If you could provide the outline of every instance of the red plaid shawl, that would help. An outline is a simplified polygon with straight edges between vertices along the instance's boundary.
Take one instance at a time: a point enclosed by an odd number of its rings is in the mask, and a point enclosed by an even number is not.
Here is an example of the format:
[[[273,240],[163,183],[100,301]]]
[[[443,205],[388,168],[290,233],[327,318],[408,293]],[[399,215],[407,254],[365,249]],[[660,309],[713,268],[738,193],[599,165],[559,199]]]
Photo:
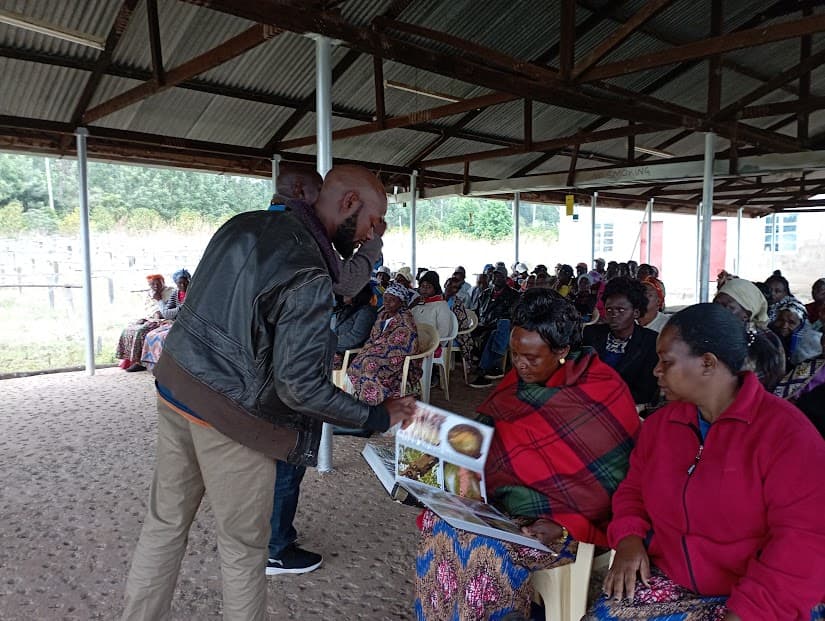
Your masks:
[[[611,516],[611,496],[627,473],[629,456],[639,431],[640,424],[632,396],[619,375],[599,359],[594,350],[586,348],[569,356],[567,361],[550,379],[545,386],[521,383],[514,369],[509,372],[486,401],[478,409],[479,413],[494,418],[496,430],[486,464],[487,489],[493,491],[492,500],[513,515],[548,518],[564,525],[577,540],[607,546],[606,529]]]

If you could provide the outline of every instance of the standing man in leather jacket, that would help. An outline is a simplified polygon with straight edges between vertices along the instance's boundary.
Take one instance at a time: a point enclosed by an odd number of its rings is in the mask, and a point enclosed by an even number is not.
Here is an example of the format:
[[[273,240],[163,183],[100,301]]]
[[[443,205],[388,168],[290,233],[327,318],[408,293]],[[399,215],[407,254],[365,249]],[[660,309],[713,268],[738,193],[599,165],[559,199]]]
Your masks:
[[[147,514],[127,581],[123,620],[169,619],[172,598],[191,523],[206,492],[215,515],[223,581],[224,618],[262,621],[267,613],[265,568],[275,479],[275,458],[297,465],[316,465],[322,422],[381,431],[410,418],[415,408],[411,396],[368,407],[338,389],[329,381],[334,338],[329,327],[333,284],[339,277],[341,257],[350,257],[358,245],[372,239],[386,212],[386,194],[376,178],[363,167],[343,166],[330,170],[314,208],[301,203],[284,212],[259,211],[243,213],[229,220],[212,238],[193,277],[185,304],[168,336],[156,372],[158,396],[158,434],[157,457]]]
[[[306,471],[306,466],[290,463],[279,458],[276,462],[276,477],[272,513],[270,519],[271,532],[268,547],[267,575],[300,574],[315,571],[323,562],[323,555],[301,548],[296,544],[297,532],[294,523],[300,495],[300,486]],[[380,258],[383,245],[382,239],[387,223],[382,220],[374,230],[373,239],[363,242],[352,256],[341,262],[339,280],[333,284],[333,293],[345,297],[355,297],[369,281],[373,265]],[[269,211],[288,211],[298,200],[310,206],[314,205],[318,199],[324,181],[318,172],[311,168],[286,164],[281,167],[277,181],[277,193],[272,199]]]

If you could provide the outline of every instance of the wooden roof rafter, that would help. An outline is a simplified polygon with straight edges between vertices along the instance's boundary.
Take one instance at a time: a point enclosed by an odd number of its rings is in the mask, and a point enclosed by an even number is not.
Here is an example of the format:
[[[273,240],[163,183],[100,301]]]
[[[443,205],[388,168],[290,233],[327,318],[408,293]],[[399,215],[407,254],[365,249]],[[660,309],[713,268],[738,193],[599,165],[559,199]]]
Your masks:
[[[148,81],[95,106],[84,113],[82,118],[83,124],[89,124],[153,95],[162,92],[228,61],[271,39],[283,31],[265,24],[257,24],[210,50],[188,61],[166,73],[163,84],[158,83],[156,77]]]
[[[717,36],[625,60],[597,66],[591,70],[583,81],[603,80],[659,67],[692,60],[696,60],[723,53],[817,33],[825,30],[825,15],[814,15],[805,18],[772,25],[770,28],[755,28]]]
[[[99,55],[92,68],[72,115],[72,122],[75,126],[80,124],[83,116],[97,89],[103,77],[111,64],[114,51],[127,28],[130,21],[138,0],[124,0],[118,12],[106,38],[103,51]]]

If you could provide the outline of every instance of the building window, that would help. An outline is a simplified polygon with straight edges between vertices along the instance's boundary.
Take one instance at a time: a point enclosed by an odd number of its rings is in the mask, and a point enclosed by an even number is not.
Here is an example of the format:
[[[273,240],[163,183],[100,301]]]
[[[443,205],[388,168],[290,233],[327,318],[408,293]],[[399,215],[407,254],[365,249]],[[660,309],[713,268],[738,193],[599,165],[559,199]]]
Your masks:
[[[609,253],[613,251],[614,229],[614,225],[611,223],[596,223],[595,228],[595,254],[597,255],[605,253]]]
[[[795,252],[797,249],[797,214],[773,214],[765,218],[764,239],[763,247],[765,251],[771,251],[773,245],[773,251],[780,252]]]

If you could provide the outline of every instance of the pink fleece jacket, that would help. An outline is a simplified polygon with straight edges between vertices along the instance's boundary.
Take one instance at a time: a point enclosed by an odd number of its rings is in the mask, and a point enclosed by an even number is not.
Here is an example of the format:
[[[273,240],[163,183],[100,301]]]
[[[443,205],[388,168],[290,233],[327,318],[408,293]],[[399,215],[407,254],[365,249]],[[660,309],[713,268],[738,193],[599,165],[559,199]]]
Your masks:
[[[787,402],[765,392],[753,373],[747,372],[733,405],[711,426],[703,443],[698,429],[696,405],[674,401],[643,422],[640,438],[631,455],[629,474],[613,496],[613,519],[607,532],[611,548],[629,534],[647,538],[650,561],[676,583],[704,595],[729,595],[728,609],[745,620],[809,620],[811,610],[825,596],[825,483],[825,442],[805,416]]]

